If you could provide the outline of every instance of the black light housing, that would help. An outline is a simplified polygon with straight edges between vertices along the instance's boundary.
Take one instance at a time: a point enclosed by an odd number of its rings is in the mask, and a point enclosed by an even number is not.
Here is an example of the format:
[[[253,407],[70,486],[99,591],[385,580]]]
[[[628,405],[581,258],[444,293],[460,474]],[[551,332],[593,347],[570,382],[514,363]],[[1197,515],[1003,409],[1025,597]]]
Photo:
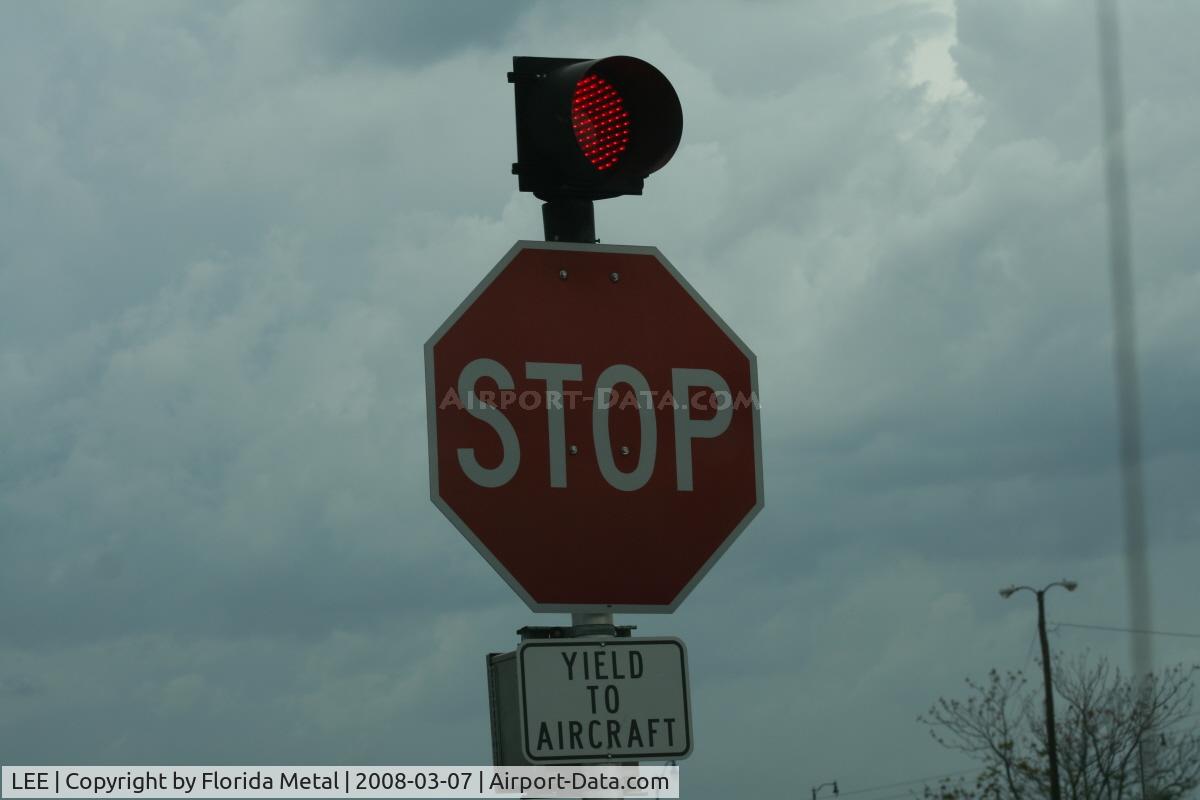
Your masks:
[[[642,193],[645,178],[666,164],[676,151],[682,134],[682,112],[678,95],[664,75],[651,64],[631,56],[614,56],[597,60],[514,56],[509,81],[514,84],[518,159],[513,166],[521,191],[528,191],[544,201],[591,200]]]

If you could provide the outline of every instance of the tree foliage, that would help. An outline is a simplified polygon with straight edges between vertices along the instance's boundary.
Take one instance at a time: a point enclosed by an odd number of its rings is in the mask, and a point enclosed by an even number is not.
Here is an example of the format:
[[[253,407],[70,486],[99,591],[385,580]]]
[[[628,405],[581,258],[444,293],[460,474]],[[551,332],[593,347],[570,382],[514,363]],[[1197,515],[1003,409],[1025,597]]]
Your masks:
[[[1070,659],[1054,658],[1052,670],[1060,783],[1064,800],[1175,800],[1189,796],[1200,784],[1200,722],[1192,712],[1193,674],[1199,667],[1173,666],[1142,680],[1134,680],[1102,659],[1091,661],[1086,654]],[[918,720],[929,726],[932,737],[943,746],[966,753],[979,761],[982,769],[974,781],[962,779],[924,788],[927,800],[1042,800],[1050,796],[1042,680],[1031,681],[1020,671],[1000,672],[992,669],[983,683],[967,679],[968,695],[965,700],[941,698]]]

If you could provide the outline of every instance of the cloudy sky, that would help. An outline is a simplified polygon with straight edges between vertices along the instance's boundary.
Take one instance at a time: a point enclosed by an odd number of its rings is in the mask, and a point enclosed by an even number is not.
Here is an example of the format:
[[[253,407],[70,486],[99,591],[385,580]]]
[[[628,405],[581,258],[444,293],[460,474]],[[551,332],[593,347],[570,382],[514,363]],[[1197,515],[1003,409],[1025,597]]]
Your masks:
[[[1074,578],[1081,589],[1049,597],[1051,620],[1128,627],[1119,494],[1095,15],[1091,0],[848,2],[844,3],[3,3],[0,34],[0,759],[6,763],[217,764],[476,764],[490,761],[484,653],[512,649],[517,627],[567,621],[531,613],[428,500],[422,343],[515,240],[541,238],[539,202],[515,188],[510,57],[634,55],[656,64],[677,86],[686,119],[680,151],[639,196],[597,204],[597,235],[607,243],[656,244],[758,354],[767,507],[674,615],[618,617],[644,634],[680,635],[690,648],[696,747],[682,771],[686,797],[797,796],[835,778],[844,792],[962,770],[970,763],[930,741],[915,716],[991,667],[1033,666],[1034,604],[1028,594],[1001,601],[999,586]],[[1200,238],[1198,5],[1167,1],[1121,4],[1155,628],[1197,632],[1200,510]],[[1127,664],[1126,634],[1059,627],[1051,642],[1067,653],[1091,649]],[[1157,663],[1200,660],[1194,639],[1156,637]]]

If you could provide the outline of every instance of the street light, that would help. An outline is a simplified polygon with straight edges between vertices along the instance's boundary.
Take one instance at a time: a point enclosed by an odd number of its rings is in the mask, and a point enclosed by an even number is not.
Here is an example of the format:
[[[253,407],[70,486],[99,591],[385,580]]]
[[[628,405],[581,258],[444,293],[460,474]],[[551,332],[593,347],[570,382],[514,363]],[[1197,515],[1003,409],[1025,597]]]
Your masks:
[[[1074,581],[1064,579],[1049,584],[1039,591],[1028,586],[1012,586],[999,590],[1000,595],[1006,599],[1022,589],[1036,594],[1038,613],[1038,628],[1041,647],[1045,697],[1047,745],[1050,777],[1051,800],[1061,800],[1061,791],[1058,772],[1057,753],[1050,659],[1048,640],[1046,631],[1044,598],[1045,592],[1056,586],[1060,586],[1072,592],[1077,588],[1078,584]]]
[[[821,789],[828,787],[832,787],[832,792],[835,798],[839,793],[837,781],[832,781],[830,782],[826,782],[812,788],[812,799],[817,800],[817,796]]]

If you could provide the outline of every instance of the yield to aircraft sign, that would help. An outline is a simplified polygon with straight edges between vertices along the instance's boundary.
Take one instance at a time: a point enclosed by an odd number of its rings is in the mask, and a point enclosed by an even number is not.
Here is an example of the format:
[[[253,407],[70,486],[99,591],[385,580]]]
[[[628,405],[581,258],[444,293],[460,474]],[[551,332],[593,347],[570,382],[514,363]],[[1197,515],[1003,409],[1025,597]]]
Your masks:
[[[692,733],[685,647],[677,638],[588,638],[524,641],[518,651],[518,702],[521,713],[522,749],[531,764],[543,763],[681,759],[692,750]]]

